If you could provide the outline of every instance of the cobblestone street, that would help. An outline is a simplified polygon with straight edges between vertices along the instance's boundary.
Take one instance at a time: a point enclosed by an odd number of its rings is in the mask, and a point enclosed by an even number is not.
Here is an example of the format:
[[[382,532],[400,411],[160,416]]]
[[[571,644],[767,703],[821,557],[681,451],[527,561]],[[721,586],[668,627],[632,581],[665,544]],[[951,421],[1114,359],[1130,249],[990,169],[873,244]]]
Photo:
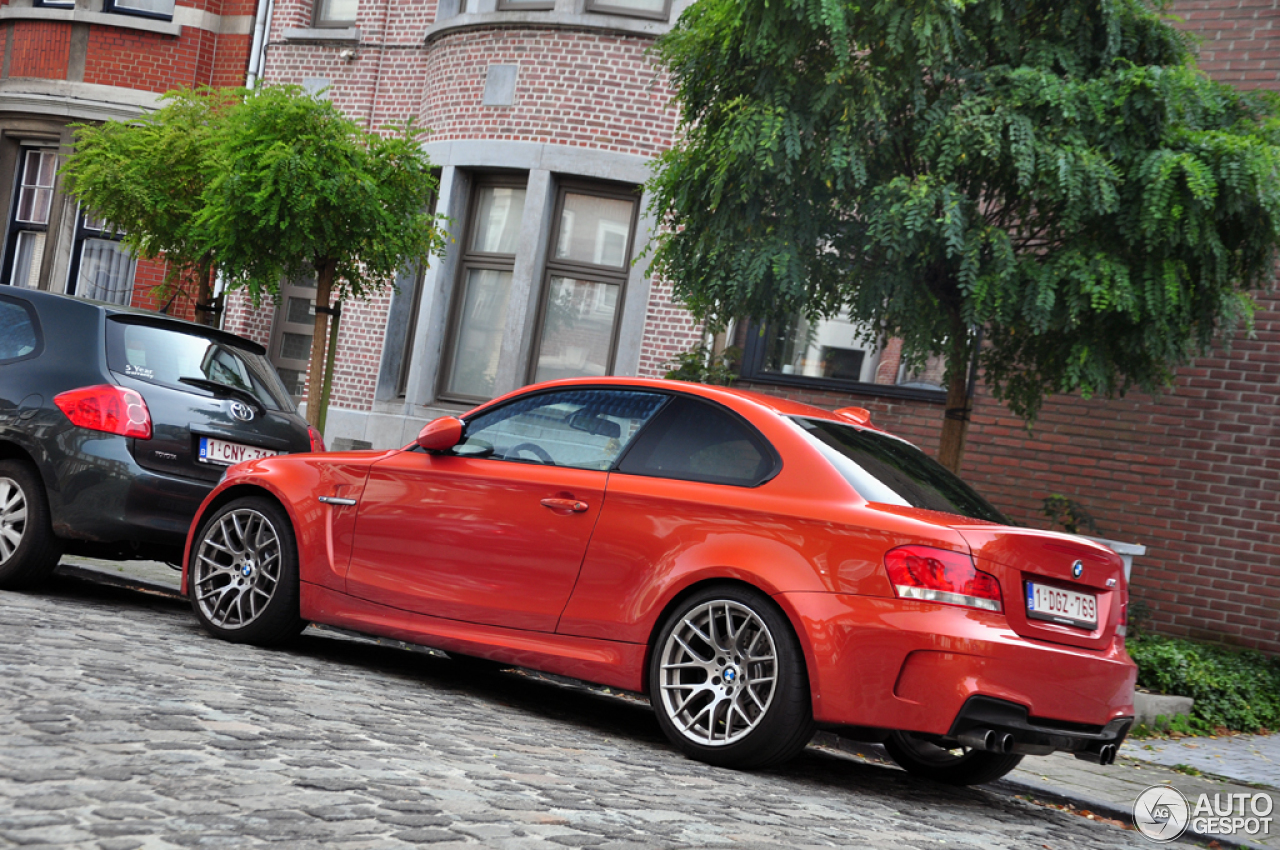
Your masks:
[[[268,651],[220,642],[201,632],[185,605],[164,597],[105,587],[65,576],[44,590],[0,594],[0,712],[0,845],[117,850],[184,847],[395,848],[422,845],[508,847],[875,847],[1089,848],[1147,846],[1137,834],[982,789],[955,789],[910,779],[901,771],[814,748],[781,770],[749,774],[713,768],[684,759],[666,745],[649,710],[642,705],[513,673],[482,672],[443,658],[309,632],[288,648]]]

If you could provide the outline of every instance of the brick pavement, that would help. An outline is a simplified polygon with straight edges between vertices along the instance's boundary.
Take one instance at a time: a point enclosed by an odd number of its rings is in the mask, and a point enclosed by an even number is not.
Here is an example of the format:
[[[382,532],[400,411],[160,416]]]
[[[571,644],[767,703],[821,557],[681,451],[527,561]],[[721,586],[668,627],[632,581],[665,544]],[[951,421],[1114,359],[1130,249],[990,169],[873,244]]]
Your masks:
[[[1272,780],[1274,749],[1280,739],[1245,736],[1234,739],[1196,739],[1174,744],[1158,742],[1132,742],[1124,748],[1118,765],[1102,767],[1059,754],[1044,758],[1032,757],[1007,778],[989,788],[999,794],[1065,804],[1127,821],[1138,793],[1153,784],[1172,784],[1193,801],[1199,793],[1253,793],[1254,788],[1209,777],[1191,777],[1152,763],[1158,758],[1170,763],[1191,763],[1190,758],[1211,759],[1215,772],[1253,783]],[[162,564],[96,562],[85,559],[70,559],[60,569],[69,576],[77,575],[151,589],[156,592],[175,592],[178,584],[179,573]],[[856,759],[868,769],[891,771],[892,783],[919,786],[892,767],[880,748],[857,745],[824,734],[804,759]],[[1280,830],[1273,829],[1267,841],[1251,841],[1250,846],[1280,848]],[[257,651],[215,643],[205,648],[216,654],[224,645],[232,653],[253,653]],[[678,758],[676,763],[697,772],[706,769]],[[1225,836],[1207,835],[1205,839],[1217,839],[1224,845],[1238,844]],[[985,793],[989,791],[953,792],[942,788],[943,795]],[[198,638],[204,639],[192,620],[187,627]],[[664,750],[660,738],[649,742]],[[1231,753],[1216,759],[1222,749]],[[654,823],[664,823],[662,818],[654,815]],[[728,774],[746,779],[750,774]]]

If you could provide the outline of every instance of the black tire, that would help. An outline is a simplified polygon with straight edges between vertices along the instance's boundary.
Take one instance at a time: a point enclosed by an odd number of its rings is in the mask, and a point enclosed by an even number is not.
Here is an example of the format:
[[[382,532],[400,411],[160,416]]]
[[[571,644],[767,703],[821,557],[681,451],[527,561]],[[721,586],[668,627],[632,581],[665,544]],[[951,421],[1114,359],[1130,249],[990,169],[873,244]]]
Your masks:
[[[785,762],[802,751],[814,734],[814,725],[806,667],[800,644],[787,618],[765,594],[742,585],[706,587],[687,598],[663,622],[654,641],[649,673],[650,699],[664,733],[685,756],[718,766],[746,769],[767,767]]]
[[[913,733],[894,731],[884,743],[884,747],[896,763],[912,775],[948,784],[963,786],[988,783],[999,779],[1014,769],[1022,761],[1023,755],[990,752],[970,749],[958,752],[930,742],[926,737]]]
[[[193,610],[204,628],[221,639],[263,646],[277,645],[297,635],[307,624],[299,615],[299,576],[296,540],[287,514],[275,501],[253,495],[230,502],[211,514],[201,525],[192,545],[188,592]]]
[[[62,553],[62,542],[53,533],[45,489],[36,471],[22,460],[0,460],[0,589],[14,590],[33,586],[47,579],[52,573]]]

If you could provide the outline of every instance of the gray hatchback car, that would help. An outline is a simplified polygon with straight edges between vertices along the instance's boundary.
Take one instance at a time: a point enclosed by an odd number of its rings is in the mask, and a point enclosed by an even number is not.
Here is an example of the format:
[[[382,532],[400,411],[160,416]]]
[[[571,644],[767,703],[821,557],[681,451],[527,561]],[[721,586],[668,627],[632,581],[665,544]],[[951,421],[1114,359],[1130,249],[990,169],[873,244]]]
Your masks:
[[[324,450],[320,435],[303,421],[260,344],[222,331],[160,315],[16,287],[0,286],[0,588],[28,585],[49,574],[63,552],[116,559],[145,558],[178,562],[195,509],[232,463],[275,454]]]

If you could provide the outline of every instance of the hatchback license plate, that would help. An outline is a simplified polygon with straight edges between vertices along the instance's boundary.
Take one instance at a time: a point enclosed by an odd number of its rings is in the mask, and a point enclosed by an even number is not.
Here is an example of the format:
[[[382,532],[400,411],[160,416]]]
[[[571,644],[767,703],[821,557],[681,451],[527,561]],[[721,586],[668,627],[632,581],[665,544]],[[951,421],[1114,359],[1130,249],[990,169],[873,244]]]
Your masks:
[[[232,442],[205,437],[201,437],[199,444],[199,460],[208,463],[222,465],[231,465],[240,462],[278,455],[278,451]]]
[[[1027,596],[1026,605],[1028,617],[1093,630],[1097,625],[1097,604],[1095,595],[1082,593],[1053,586],[1028,581],[1026,585]]]

